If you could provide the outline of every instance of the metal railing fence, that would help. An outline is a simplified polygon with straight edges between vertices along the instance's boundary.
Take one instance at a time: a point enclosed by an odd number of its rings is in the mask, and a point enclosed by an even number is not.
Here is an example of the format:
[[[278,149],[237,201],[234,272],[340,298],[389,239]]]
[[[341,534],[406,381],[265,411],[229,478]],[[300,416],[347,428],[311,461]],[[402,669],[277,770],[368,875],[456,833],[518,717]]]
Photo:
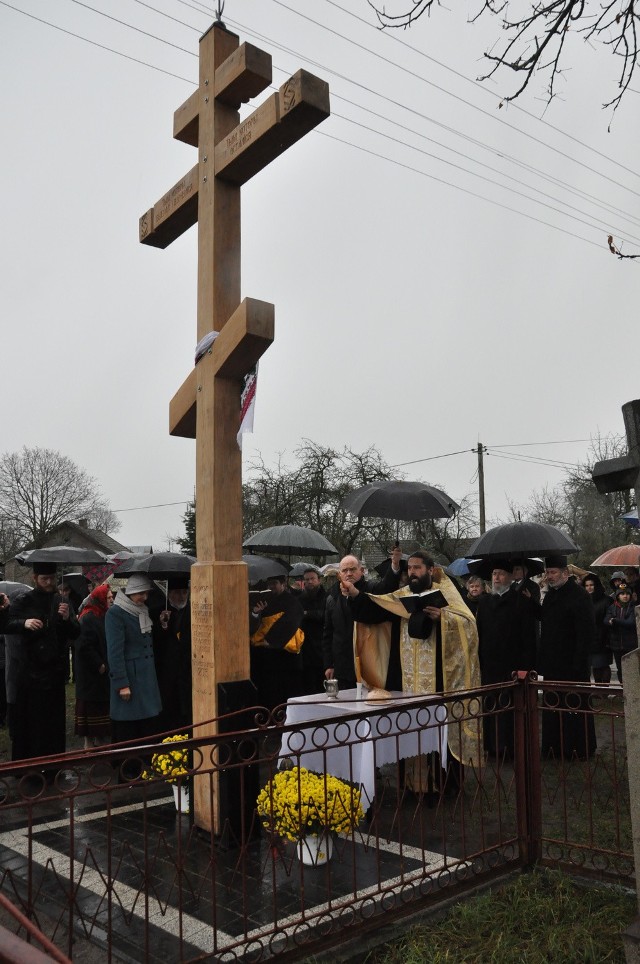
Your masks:
[[[250,725],[234,728],[234,720],[247,721],[247,712],[220,720],[220,735],[188,739],[188,771],[173,785],[153,770],[154,754],[169,752],[165,744],[114,748],[0,766],[0,893],[71,960],[79,939],[104,948],[104,959],[252,961],[295,959],[535,862],[634,885],[622,688],[544,682],[522,673],[514,681],[461,693],[407,699],[389,705],[331,706],[322,698],[304,703],[307,719],[297,718],[295,708],[250,711]],[[224,813],[219,835],[206,833],[176,807],[174,788],[192,797],[195,783],[199,801]],[[323,821],[336,828],[320,849],[333,851],[326,863],[308,856],[302,831],[318,829]],[[21,920],[10,929],[28,938]],[[314,790],[309,773],[322,775]]]

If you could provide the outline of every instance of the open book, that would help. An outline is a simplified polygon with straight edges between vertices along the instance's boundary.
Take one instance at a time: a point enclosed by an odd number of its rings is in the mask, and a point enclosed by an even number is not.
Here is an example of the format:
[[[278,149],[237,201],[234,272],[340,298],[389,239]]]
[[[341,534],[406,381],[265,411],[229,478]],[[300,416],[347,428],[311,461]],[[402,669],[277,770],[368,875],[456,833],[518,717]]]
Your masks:
[[[409,614],[420,612],[427,606],[433,606],[439,608],[443,608],[449,605],[443,593],[438,589],[431,589],[418,594],[411,594],[400,597],[399,600],[402,603]]]

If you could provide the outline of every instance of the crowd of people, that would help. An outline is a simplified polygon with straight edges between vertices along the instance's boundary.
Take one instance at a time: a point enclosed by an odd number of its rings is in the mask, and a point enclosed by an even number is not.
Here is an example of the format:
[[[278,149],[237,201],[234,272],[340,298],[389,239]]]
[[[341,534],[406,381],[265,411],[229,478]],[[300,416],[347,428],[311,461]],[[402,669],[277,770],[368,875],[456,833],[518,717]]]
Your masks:
[[[144,575],[132,574],[124,586],[114,591],[107,582],[93,588],[74,611],[65,583],[60,583],[55,563],[33,564],[33,588],[11,600],[0,593],[0,631],[5,638],[7,722],[14,761],[28,760],[66,752],[66,686],[69,676],[69,655],[71,649],[75,688],[75,732],[87,749],[114,742],[128,742],[163,731],[185,732],[191,724],[191,628],[188,579],[177,577],[168,581],[166,596]]]
[[[274,708],[294,696],[322,693],[326,680],[336,680],[341,691],[357,686],[415,694],[449,692],[508,682],[514,672],[535,670],[546,680],[609,683],[613,663],[621,682],[621,656],[638,647],[635,608],[640,600],[640,577],[637,567],[613,573],[607,590],[594,572],[577,578],[564,556],[548,556],[542,564],[533,560],[496,559],[476,562],[464,584],[457,583],[422,549],[404,557],[398,547],[380,568],[379,579],[370,579],[358,557],[347,554],[336,567],[334,584],[325,588],[320,570],[310,563],[298,581],[281,574],[268,579],[266,591],[250,596],[251,677],[256,689],[256,704]],[[75,731],[87,749],[111,742],[127,742],[165,731],[186,732],[191,724],[191,629],[188,578],[169,579],[166,598],[144,574],[134,574],[115,593],[107,582],[94,588],[74,609],[52,563],[33,564],[33,588],[12,601],[0,593],[0,631],[7,641],[6,702],[13,761],[36,758],[65,751],[66,699],[70,647],[74,653]],[[595,734],[586,714],[543,712],[542,752],[588,757],[595,748]],[[513,714],[503,706],[499,715],[486,715],[483,751],[496,757],[513,753]],[[450,754],[462,764],[480,753],[478,728],[465,724],[450,729]]]
[[[640,582],[637,567],[614,573],[607,592],[595,573],[578,576],[563,555],[552,555],[541,561],[525,559],[491,559],[475,563],[467,580],[459,585],[422,550],[405,559],[396,548],[379,580],[368,580],[363,564],[352,554],[339,561],[336,583],[326,591],[316,568],[310,565],[304,576],[304,587],[288,586],[286,576],[269,579],[270,598],[252,606],[252,676],[261,703],[272,708],[297,695],[321,693],[325,679],[337,679],[341,690],[351,690],[359,683],[405,693],[446,692],[509,682],[515,672],[533,670],[547,680],[604,683],[611,681],[611,667],[614,662],[621,682],[621,655],[638,647],[635,608],[640,599]],[[546,712],[542,719],[542,751],[547,754],[589,757],[596,747],[593,722],[587,713]],[[493,757],[513,754],[513,713],[501,706],[500,713],[485,718],[484,749]],[[450,748],[455,759],[471,758],[478,742],[463,726],[458,730],[458,745]],[[425,596],[424,607],[409,612],[402,597],[437,590],[441,593],[437,604]],[[560,709],[569,697],[558,695]]]

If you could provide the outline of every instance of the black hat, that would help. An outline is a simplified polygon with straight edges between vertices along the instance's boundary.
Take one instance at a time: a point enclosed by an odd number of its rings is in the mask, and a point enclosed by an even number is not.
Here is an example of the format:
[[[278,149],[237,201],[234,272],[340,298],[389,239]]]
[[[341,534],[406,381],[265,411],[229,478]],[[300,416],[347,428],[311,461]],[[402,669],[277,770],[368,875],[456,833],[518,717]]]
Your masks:
[[[495,569],[500,569],[509,573],[513,572],[514,563],[510,560],[506,558],[486,558],[472,561],[468,563],[468,568],[471,575],[479,576],[484,579],[490,580]]]
[[[546,569],[553,568],[563,569],[568,567],[568,557],[565,555],[558,554],[545,557],[545,565]]]
[[[57,570],[56,562],[33,562],[33,571],[34,575],[55,575]]]
[[[622,593],[631,595],[632,590],[627,584],[623,582],[616,588],[615,595],[616,600],[620,594],[624,594]]]
[[[179,589],[188,589],[190,580],[189,581],[189,576],[173,576],[168,579],[168,591]]]

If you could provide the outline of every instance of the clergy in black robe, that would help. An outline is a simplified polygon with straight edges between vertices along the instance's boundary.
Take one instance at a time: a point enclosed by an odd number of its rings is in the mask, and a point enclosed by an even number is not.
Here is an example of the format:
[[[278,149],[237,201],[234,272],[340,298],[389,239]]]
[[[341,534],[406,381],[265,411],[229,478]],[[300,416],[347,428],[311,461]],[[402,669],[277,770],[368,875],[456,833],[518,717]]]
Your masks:
[[[65,752],[66,740],[66,712],[65,683],[68,672],[70,642],[80,635],[80,628],[71,607],[56,590],[56,567],[52,564],[35,564],[34,569],[34,589],[17,599],[11,607],[5,633],[14,637],[19,651],[15,663],[17,673],[12,690],[12,701],[8,708],[8,718],[12,749],[12,760],[19,760]]]
[[[590,682],[589,655],[594,646],[596,630],[593,606],[586,590],[570,578],[565,555],[546,558],[546,569],[548,588],[541,607],[541,633],[538,671],[546,681],[566,680],[586,683]],[[595,729],[593,715],[588,712],[588,696],[559,692],[559,704],[555,706],[556,691],[545,693],[545,703],[554,709],[544,710],[542,716],[542,753],[544,757],[588,759],[596,749]]]
[[[536,634],[538,605],[531,597],[520,592],[513,580],[512,563],[506,559],[492,564],[492,593],[480,597],[476,613],[479,641],[479,659],[482,685],[488,685],[510,681],[514,672],[521,670],[530,670],[536,668]],[[498,711],[487,713],[484,720],[485,748],[490,756],[513,755],[514,725],[511,691],[498,691],[485,700],[485,709]]]

